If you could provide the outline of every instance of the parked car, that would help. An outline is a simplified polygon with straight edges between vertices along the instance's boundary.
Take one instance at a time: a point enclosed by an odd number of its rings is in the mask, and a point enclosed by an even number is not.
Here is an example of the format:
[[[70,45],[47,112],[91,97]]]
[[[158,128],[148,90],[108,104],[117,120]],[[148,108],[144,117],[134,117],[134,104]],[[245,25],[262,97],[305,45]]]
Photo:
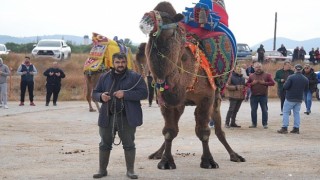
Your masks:
[[[290,61],[293,59],[289,56],[283,56],[280,52],[276,51],[265,51],[265,57],[264,61],[269,62],[284,61],[288,60]],[[256,54],[253,56],[252,55],[252,60],[258,60],[258,53],[254,53]]]
[[[34,49],[32,51],[32,55],[34,58],[43,57],[50,57],[55,59],[62,60],[67,59],[71,57],[71,49],[66,43],[64,40],[50,39],[42,39],[44,40],[40,40],[37,45],[34,45]]]
[[[237,59],[239,60],[243,60],[247,59],[251,60],[252,58],[252,51],[248,45],[249,44],[241,43],[237,43]]]
[[[9,53],[11,51],[7,49],[5,44],[0,44],[0,55],[3,55],[1,54],[5,55]]]

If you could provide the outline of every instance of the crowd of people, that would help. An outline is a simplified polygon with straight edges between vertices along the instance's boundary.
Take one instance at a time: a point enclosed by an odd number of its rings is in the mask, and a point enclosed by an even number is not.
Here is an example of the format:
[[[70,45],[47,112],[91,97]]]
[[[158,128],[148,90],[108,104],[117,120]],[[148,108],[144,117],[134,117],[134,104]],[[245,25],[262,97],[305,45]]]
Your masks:
[[[307,52],[302,45],[301,47],[297,46],[297,47],[293,49],[292,56],[292,62],[303,61],[307,60],[314,65],[318,64],[320,61],[320,51],[318,46],[315,50],[315,48],[311,48],[311,49],[308,53],[309,57],[310,58],[306,59]],[[261,63],[263,63],[265,60],[265,50],[263,44],[261,44],[257,50],[258,57],[257,61]],[[284,57],[286,57],[290,55],[284,44],[281,44],[281,47],[276,50],[281,53]]]
[[[304,65],[296,64],[292,70],[292,61],[284,61],[282,68],[276,71],[274,75],[264,72],[262,63],[258,61],[252,61],[252,63],[248,68],[246,64],[237,65],[230,76],[226,86],[229,94],[229,99],[230,105],[225,120],[225,127],[228,128],[233,127],[238,128],[242,127],[236,123],[236,115],[239,110],[243,100],[250,101],[251,113],[251,119],[252,123],[248,128],[256,128],[258,123],[257,120],[257,113],[258,105],[260,105],[262,116],[262,125],[264,129],[268,129],[268,87],[273,86],[277,83],[277,94],[280,100],[280,108],[281,112],[280,115],[283,119],[282,128],[277,132],[283,134],[288,132],[287,129],[289,125],[289,117],[292,111],[294,119],[294,124],[291,133],[299,134],[300,120],[300,112],[302,101],[305,105],[305,110],[304,114],[309,115],[311,114],[312,99],[314,93],[317,89],[317,86],[320,81],[320,73],[316,74],[310,63],[305,63]]]
[[[25,106],[25,96],[27,89],[29,97],[30,106],[37,106],[34,102],[34,78],[38,73],[37,69],[35,65],[31,63],[30,57],[26,56],[24,59],[23,63],[21,63],[17,69],[17,75],[21,76],[20,87],[20,102],[19,106]],[[48,106],[53,93],[53,105],[56,106],[57,104],[58,97],[61,87],[61,79],[65,77],[64,71],[58,67],[58,62],[54,61],[52,66],[46,70],[43,74],[46,78],[46,101],[45,105]],[[7,65],[4,64],[2,58],[0,58],[0,107],[7,109],[9,108],[7,103],[8,97],[8,77],[11,72]]]

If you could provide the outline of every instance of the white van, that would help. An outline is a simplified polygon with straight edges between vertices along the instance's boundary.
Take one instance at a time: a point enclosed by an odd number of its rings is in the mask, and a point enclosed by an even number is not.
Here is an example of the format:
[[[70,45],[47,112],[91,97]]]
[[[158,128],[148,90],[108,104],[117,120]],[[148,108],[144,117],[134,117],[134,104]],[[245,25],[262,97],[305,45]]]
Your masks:
[[[9,53],[11,51],[6,48],[5,44],[0,44],[0,55],[4,54],[5,55]]]

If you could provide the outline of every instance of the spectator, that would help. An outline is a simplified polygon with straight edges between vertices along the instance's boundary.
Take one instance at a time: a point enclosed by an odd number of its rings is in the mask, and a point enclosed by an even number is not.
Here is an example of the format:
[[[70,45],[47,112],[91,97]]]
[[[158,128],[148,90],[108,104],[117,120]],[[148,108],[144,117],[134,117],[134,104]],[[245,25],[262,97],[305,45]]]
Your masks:
[[[295,74],[289,76],[286,82],[284,83],[283,88],[287,91],[286,96],[285,103],[284,101],[283,115],[282,128],[276,132],[283,134],[287,134],[288,132],[287,130],[289,125],[289,115],[292,109],[294,118],[294,123],[293,130],[289,133],[294,133],[299,134],[300,120],[300,113],[301,105],[303,97],[303,92],[307,90],[308,88],[308,79],[301,74],[303,67],[299,64],[298,63],[295,67]]]
[[[53,94],[53,105],[56,106],[58,97],[61,87],[61,79],[64,78],[65,78],[65,73],[59,68],[58,67],[58,63],[54,61],[52,67],[48,68],[43,74],[45,77],[46,75],[46,82],[46,104],[44,105],[48,106],[49,105],[52,94]]]
[[[136,151],[135,142],[134,144],[136,127],[142,125],[142,112],[140,100],[147,98],[148,94],[147,86],[141,75],[127,69],[127,56],[123,53],[116,53],[112,55],[113,65],[113,69],[101,75],[93,92],[92,96],[93,100],[102,103],[101,109],[99,113],[98,123],[99,127],[99,132],[101,139],[99,146],[99,169],[98,173],[93,175],[93,178],[100,178],[108,175],[107,168],[109,161],[110,153],[116,132],[118,131],[121,142],[122,140],[127,170],[127,176],[132,179],[137,179],[138,177],[134,172],[134,166]]]
[[[320,59],[320,55],[319,46],[315,51],[315,62],[316,64],[319,63]]]
[[[301,48],[299,50],[299,59],[302,61],[306,60],[305,59],[306,52],[303,47],[302,45]]]
[[[297,61],[299,58],[299,47],[298,46],[294,49],[293,53],[292,62]]]
[[[309,50],[309,57],[310,55],[309,61],[313,63],[313,65],[317,64],[315,62],[315,52],[313,47],[310,52]]]
[[[282,43],[281,46],[277,51],[281,53],[282,55],[286,57],[287,55],[287,51],[284,45]]]
[[[249,78],[249,75],[255,72],[254,67],[253,68],[254,63],[258,62],[254,60],[252,60],[252,62],[250,66],[246,69],[246,73]],[[251,95],[251,89],[252,88],[248,87],[247,88],[246,94],[245,101],[248,101],[250,99]]]
[[[152,104],[154,97],[154,92],[155,94],[154,89],[154,87],[152,83],[153,82],[153,78],[150,71],[149,70],[147,77],[148,94],[148,97],[149,107],[153,106],[152,105]]]
[[[17,70],[17,74],[21,76],[20,91],[21,89],[20,102],[19,106],[24,106],[25,96],[26,89],[28,88],[29,98],[30,102],[30,106],[35,106],[34,101],[33,103],[34,93],[33,95],[34,87],[34,77],[37,73],[37,69],[36,68],[30,61],[30,57],[26,56],[25,59],[24,63],[23,63],[19,66]]]
[[[251,111],[251,115],[252,125],[248,127],[251,128],[256,128],[257,126],[257,114],[258,104],[260,104],[260,106],[262,113],[262,124],[265,130],[266,129],[268,128],[268,105],[267,107],[268,99],[268,87],[270,86],[274,86],[275,82],[272,78],[271,74],[267,73],[262,70],[262,64],[258,62],[254,64],[255,73],[254,73],[249,76],[249,80],[247,81],[247,85],[251,87],[252,94],[250,100]]]
[[[309,81],[309,85],[308,90],[304,91],[304,98],[306,109],[306,111],[304,113],[308,115],[311,113],[312,99],[312,95],[316,90],[317,86],[317,82],[318,82],[316,73],[315,73],[313,68],[311,68],[310,64],[305,64],[303,71],[302,69],[302,73]]]
[[[257,49],[258,57],[258,62],[263,63],[264,61],[264,56],[265,50],[263,45],[261,44],[259,48]]]
[[[235,70],[230,77],[226,85],[226,87],[229,93],[229,103],[230,101],[229,109],[226,116],[225,126],[226,128],[233,127],[239,128],[242,126],[237,125],[236,122],[236,117],[242,103],[245,97],[245,79],[241,73],[241,68],[240,66],[236,66]],[[231,122],[230,124],[230,120],[231,118]]]
[[[3,63],[3,59],[1,57],[0,59],[0,107],[4,106],[3,107],[3,108],[8,109],[7,100],[7,90],[8,92],[7,83],[7,76],[11,75],[10,74],[10,71],[7,65]]]
[[[279,115],[283,115],[283,106],[285,99],[286,94],[286,90],[283,89],[283,85],[287,79],[289,75],[293,74],[295,72],[291,70],[291,65],[290,61],[285,61],[283,66],[284,67],[276,71],[275,77],[274,79],[277,83],[277,92],[279,99],[280,97],[281,105],[281,114]]]

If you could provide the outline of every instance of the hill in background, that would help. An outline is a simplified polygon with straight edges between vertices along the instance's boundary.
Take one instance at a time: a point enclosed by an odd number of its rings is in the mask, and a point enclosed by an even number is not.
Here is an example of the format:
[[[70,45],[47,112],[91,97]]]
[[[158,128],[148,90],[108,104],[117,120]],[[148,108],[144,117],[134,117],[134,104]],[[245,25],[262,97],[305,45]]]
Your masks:
[[[303,46],[307,53],[312,49],[310,48],[315,48],[320,47],[320,38],[315,38],[307,40],[301,41],[292,40],[287,38],[279,37],[276,40],[276,50],[281,47],[281,43],[282,45],[283,43],[287,50],[288,49],[293,49],[297,47],[298,45],[299,49],[302,45]],[[253,46],[251,46],[252,51],[256,51],[260,45],[261,44],[263,44],[265,50],[272,50],[273,48],[273,38],[266,40]]]
[[[0,43],[3,44],[10,42],[18,44],[37,43],[39,40],[44,39],[63,39],[68,42],[70,42],[75,45],[79,45],[84,44],[85,40],[84,37],[79,36],[67,35],[51,35],[39,36],[21,37],[15,37],[4,35],[0,35]],[[91,43],[91,39],[87,39],[88,42]]]

